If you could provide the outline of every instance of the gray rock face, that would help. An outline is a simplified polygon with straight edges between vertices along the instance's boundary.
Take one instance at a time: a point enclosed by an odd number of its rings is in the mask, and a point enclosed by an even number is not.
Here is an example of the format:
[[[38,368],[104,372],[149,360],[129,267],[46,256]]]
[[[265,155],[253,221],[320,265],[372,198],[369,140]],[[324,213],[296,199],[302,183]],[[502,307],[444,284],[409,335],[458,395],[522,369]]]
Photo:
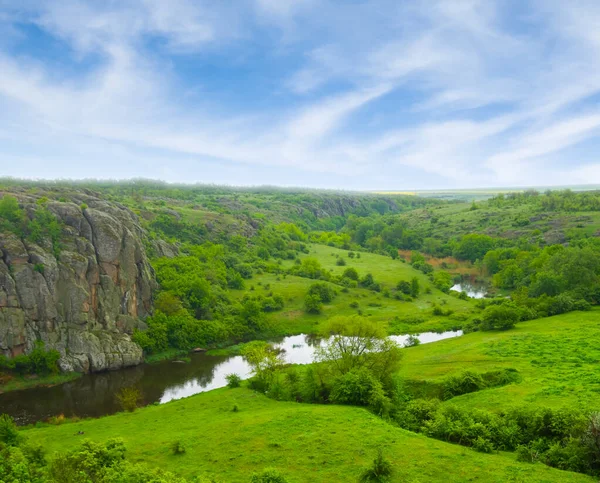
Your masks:
[[[135,328],[146,328],[142,320],[151,313],[153,291],[157,288],[154,273],[148,261],[143,241],[144,234],[135,214],[123,206],[105,201],[90,194],[79,192],[71,196],[71,202],[48,202],[47,207],[64,225],[60,253],[57,260],[50,244],[24,241],[12,233],[0,233],[0,352],[10,357],[30,352],[38,339],[61,353],[60,366],[65,371],[91,372],[117,369],[138,364],[142,361],[142,349],[129,338]],[[24,211],[31,217],[37,208],[33,196],[19,193],[10,193],[18,198]],[[83,202],[87,207],[81,208]]]

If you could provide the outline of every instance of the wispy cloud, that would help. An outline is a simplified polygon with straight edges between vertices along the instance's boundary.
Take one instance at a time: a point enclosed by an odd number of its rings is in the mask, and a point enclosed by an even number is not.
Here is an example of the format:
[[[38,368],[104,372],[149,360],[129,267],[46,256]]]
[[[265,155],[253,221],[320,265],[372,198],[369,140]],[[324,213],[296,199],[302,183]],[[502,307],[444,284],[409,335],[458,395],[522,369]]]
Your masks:
[[[598,137],[600,122],[597,96],[600,92],[600,35],[594,27],[600,20],[600,7],[594,2],[527,1],[512,13],[507,2],[480,0],[436,1],[421,3],[374,0],[361,2],[258,0],[212,2],[181,0],[166,3],[158,0],[27,2],[20,5],[0,0],[0,23],[10,35],[0,45],[0,133],[3,174],[30,176],[154,176],[177,180],[223,181],[220,166],[248,166],[252,184],[263,179],[284,184],[352,183],[352,187],[391,188],[492,185],[528,185],[555,182],[600,182],[598,166],[586,160],[570,159],[569,149]],[[60,48],[42,44],[56,38]],[[265,84],[278,87],[266,93]],[[52,169],[41,167],[46,158]],[[552,162],[553,172],[543,168]]]

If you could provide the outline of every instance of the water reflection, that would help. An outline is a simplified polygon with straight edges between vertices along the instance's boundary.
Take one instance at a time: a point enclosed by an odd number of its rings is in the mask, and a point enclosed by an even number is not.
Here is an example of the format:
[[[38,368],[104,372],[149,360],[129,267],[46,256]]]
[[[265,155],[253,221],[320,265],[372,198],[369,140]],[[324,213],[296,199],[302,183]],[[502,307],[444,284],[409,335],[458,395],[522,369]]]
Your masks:
[[[460,292],[466,292],[469,297],[476,299],[480,299],[484,298],[487,294],[487,289],[485,285],[476,283],[468,282],[463,282],[452,286],[450,290]]]
[[[151,365],[143,365],[118,371],[86,375],[77,380],[52,387],[42,387],[0,394],[0,413],[11,414],[19,424],[28,424],[61,414],[67,416],[98,417],[120,411],[115,395],[124,387],[135,386],[141,390],[144,404],[163,403],[225,386],[227,374],[235,373],[244,378],[250,377],[250,368],[242,356],[210,356],[200,353],[190,355],[190,363],[179,363],[170,361]],[[307,364],[313,362],[315,350],[324,342],[317,337],[301,334],[274,341],[274,345],[284,350],[285,362],[297,364]],[[462,335],[461,331],[438,333],[422,333],[417,336],[423,344]],[[409,336],[391,336],[398,343],[403,346]]]

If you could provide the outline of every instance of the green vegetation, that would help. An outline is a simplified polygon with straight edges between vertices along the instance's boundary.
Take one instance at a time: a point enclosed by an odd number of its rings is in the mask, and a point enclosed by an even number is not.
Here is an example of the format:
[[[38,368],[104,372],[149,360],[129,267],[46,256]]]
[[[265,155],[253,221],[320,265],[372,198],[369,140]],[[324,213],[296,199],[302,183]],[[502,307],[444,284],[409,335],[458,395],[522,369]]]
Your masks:
[[[50,459],[55,452],[71,451],[81,445],[80,431],[85,433],[84,437],[100,442],[121,437],[127,449],[127,461],[145,461],[152,467],[175,473],[189,480],[196,477],[234,483],[250,481],[252,473],[259,473],[268,467],[274,467],[292,483],[306,482],[357,481],[366,468],[372,465],[373,456],[378,448],[385,447],[385,458],[393,463],[392,481],[446,481],[450,482],[479,481],[504,483],[508,481],[573,482],[591,482],[595,480],[584,475],[556,470],[544,465],[518,462],[512,453],[484,454],[409,432],[388,423],[363,409],[349,406],[323,406],[274,401],[244,388],[232,389],[225,388],[163,405],[144,408],[132,413],[123,413],[103,418],[21,431],[25,437],[44,446]],[[186,447],[185,455],[173,455],[171,445],[180,440]],[[237,413],[230,410],[235,403],[241,408]]]
[[[173,186],[155,182],[48,184],[33,187],[15,180],[0,183],[20,194],[0,198],[0,233],[51,248],[58,260],[65,230],[52,212],[79,187],[91,188],[140,214],[146,245],[160,288],[154,299],[154,314],[146,319],[147,330],[136,330],[132,336],[152,361],[200,347],[222,355],[242,354],[254,373],[245,383],[236,373],[227,376],[227,388],[156,407],[139,408],[143,397],[133,386],[121,390],[117,397],[124,413],[96,420],[37,426],[17,433],[10,419],[0,418],[0,481],[60,482],[223,481],[231,482],[370,481],[591,481],[600,474],[600,426],[597,377],[600,291],[600,193],[528,192],[450,202],[403,195],[360,194],[288,190]],[[25,381],[30,373],[56,378],[58,354],[39,345],[30,355],[0,359],[3,382]],[[315,350],[316,362],[306,366],[289,366],[267,338],[301,333],[320,335],[329,341]],[[401,349],[387,335],[463,329],[465,336],[424,345],[412,336]],[[490,296],[479,301],[451,291],[453,284],[473,281],[490,288]],[[43,189],[44,195],[34,207],[18,197],[27,190]],[[33,268],[37,278],[48,274],[49,268],[38,262]]]

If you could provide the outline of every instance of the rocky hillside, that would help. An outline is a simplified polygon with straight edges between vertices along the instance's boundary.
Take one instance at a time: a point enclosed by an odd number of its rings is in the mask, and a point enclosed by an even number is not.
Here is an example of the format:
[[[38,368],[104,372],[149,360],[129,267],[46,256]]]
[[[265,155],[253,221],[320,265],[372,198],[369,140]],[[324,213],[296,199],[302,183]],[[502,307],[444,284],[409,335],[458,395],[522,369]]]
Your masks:
[[[60,198],[54,193],[47,198],[43,190],[34,191],[15,188],[9,192],[0,192],[0,197],[13,196],[19,201],[19,223],[14,226],[32,227],[9,230],[6,219],[0,233],[0,352],[11,357],[31,351],[38,340],[44,341],[46,348],[55,348],[61,353],[60,366],[65,371],[91,372],[116,369],[142,362],[142,351],[130,338],[133,329],[144,325],[143,318],[150,313],[156,284],[153,270],[148,261],[143,241],[144,233],[135,215],[122,205],[106,201],[87,190],[71,191]],[[46,234],[45,227],[48,223],[56,224],[58,235],[52,238]]]

